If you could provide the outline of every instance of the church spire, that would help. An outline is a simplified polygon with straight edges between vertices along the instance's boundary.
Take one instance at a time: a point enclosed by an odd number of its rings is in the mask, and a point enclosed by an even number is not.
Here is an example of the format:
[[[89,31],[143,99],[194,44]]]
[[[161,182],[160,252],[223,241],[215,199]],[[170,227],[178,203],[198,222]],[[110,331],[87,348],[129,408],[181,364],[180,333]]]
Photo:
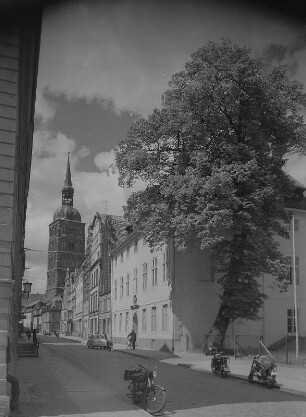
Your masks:
[[[70,162],[69,157],[69,153],[68,151],[68,155],[67,164],[66,173],[64,185],[66,187],[72,187],[71,177]]]
[[[72,186],[71,175],[70,164],[69,155],[69,151],[68,153],[67,166],[66,170],[66,174],[64,183],[64,187],[62,189],[62,205],[66,205],[73,206],[73,199],[74,189]]]

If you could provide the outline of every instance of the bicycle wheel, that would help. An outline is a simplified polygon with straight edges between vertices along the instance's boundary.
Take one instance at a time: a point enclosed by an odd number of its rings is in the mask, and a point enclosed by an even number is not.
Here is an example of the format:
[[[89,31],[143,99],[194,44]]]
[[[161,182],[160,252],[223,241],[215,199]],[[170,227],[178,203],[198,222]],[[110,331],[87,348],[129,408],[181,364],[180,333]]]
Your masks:
[[[160,411],[164,408],[166,401],[166,394],[165,390],[161,387],[157,385],[153,385],[149,390],[146,395],[146,411],[147,411],[152,414],[156,413]]]

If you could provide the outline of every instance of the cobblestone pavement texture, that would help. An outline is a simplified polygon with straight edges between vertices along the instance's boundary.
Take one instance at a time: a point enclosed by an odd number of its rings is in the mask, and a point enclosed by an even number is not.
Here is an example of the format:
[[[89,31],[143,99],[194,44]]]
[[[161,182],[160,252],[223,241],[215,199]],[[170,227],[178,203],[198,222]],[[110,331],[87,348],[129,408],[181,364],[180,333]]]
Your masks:
[[[136,417],[140,412],[142,416],[149,414],[141,410],[134,409],[126,396],[127,390],[127,383],[123,381],[123,370],[141,363],[150,366],[157,364],[159,374],[156,382],[167,389],[167,401],[165,409],[159,416],[192,417],[233,417],[250,417],[283,416],[306,417],[306,399],[279,390],[273,390],[247,383],[245,377],[240,379],[224,379],[211,374],[198,365],[204,356],[206,365],[211,359],[200,354],[173,355],[172,353],[136,349],[135,351],[119,350],[120,346],[113,352],[87,349],[84,343],[71,343],[67,340],[44,337],[37,368],[27,367],[27,383],[23,383],[23,397],[27,396],[28,411],[23,407],[18,417],[64,416],[75,417],[83,416],[90,417]],[[181,363],[188,366],[172,366]]]

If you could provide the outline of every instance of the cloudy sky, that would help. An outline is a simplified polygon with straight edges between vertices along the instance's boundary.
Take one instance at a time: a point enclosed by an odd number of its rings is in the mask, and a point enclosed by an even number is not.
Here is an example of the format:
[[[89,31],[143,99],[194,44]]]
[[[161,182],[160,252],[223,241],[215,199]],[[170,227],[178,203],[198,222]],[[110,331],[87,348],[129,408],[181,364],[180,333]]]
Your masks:
[[[38,80],[32,167],[26,229],[26,247],[33,250],[27,252],[25,277],[33,283],[32,291],[44,293],[46,286],[48,235],[48,226],[52,221],[54,212],[61,204],[61,189],[63,185],[68,151],[71,159],[72,180],[75,191],[74,206],[80,211],[83,221],[89,224],[97,211],[103,213],[107,210],[111,214],[120,215],[127,197],[131,191],[117,187],[117,174],[108,168],[113,162],[113,149],[125,135],[129,126],[139,115],[146,116],[156,107],[160,107],[160,98],[172,75],[182,69],[192,53],[210,40],[218,41],[222,38],[230,38],[236,43],[250,47],[256,55],[264,54],[266,58],[275,63],[288,63],[290,75],[305,84],[306,66],[305,24],[292,18],[285,18],[275,12],[235,3],[210,0],[197,1],[193,0],[75,0],[65,2],[46,9],[43,21]],[[288,163],[289,172],[306,185],[306,168],[305,159],[296,158]]]

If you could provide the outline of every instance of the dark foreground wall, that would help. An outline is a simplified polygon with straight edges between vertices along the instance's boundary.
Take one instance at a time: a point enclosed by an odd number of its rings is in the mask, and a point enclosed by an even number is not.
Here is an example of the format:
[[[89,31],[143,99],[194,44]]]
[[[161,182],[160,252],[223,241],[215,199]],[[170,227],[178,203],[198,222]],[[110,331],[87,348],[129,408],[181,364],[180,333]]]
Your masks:
[[[42,11],[36,7],[28,7],[22,10],[18,7],[10,8],[0,9],[0,416],[8,415],[14,377],[14,368],[20,316],[21,286],[24,269],[24,263],[25,257],[24,246],[25,222],[30,173],[32,148],[34,110],[40,38]]]

